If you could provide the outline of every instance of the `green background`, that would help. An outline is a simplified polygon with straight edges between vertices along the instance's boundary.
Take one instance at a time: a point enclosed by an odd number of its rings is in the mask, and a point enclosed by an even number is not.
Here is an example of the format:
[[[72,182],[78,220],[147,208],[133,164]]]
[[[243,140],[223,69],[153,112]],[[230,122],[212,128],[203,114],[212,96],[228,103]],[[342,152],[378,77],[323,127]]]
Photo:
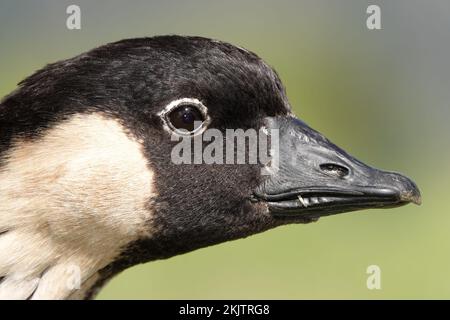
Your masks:
[[[450,194],[450,124],[450,3],[446,1],[285,1],[55,1],[0,0],[0,97],[12,92],[19,81],[48,63],[67,58],[100,45],[125,38],[166,34],[200,35],[224,40],[256,52],[278,71],[285,85],[296,114],[356,157],[376,167],[403,172],[415,180],[422,191],[423,203],[420,207],[411,205],[393,210],[370,210],[323,218],[316,224],[286,226],[245,239],[226,243],[162,261],[153,262],[131,268],[112,280],[99,294],[98,299],[123,298],[153,299],[268,298],[272,299],[323,298],[450,298]],[[82,15],[82,29],[77,31],[66,30],[66,7],[70,4],[80,4]],[[382,30],[369,31],[366,27],[366,9],[369,4],[381,5]],[[373,263],[381,267],[382,290],[368,290],[366,268]]]

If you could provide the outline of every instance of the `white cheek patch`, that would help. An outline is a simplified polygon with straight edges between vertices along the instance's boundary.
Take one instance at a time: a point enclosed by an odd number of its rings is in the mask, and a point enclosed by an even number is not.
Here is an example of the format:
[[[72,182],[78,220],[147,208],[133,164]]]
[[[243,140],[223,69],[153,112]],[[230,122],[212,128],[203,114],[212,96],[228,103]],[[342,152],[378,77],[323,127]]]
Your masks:
[[[33,298],[56,298],[67,297],[75,292],[64,284],[64,266],[77,265],[81,272],[82,283],[94,277],[97,271],[111,262],[126,245],[140,238],[151,236],[151,212],[148,206],[149,201],[156,196],[153,186],[153,174],[143,153],[142,144],[132,138],[116,120],[106,118],[99,114],[75,116],[48,131],[43,137],[34,141],[16,140],[7,155],[5,164],[0,170],[0,231],[7,231],[0,235],[0,278],[5,277],[0,284],[0,297],[13,296],[12,286],[18,290],[14,297],[25,298],[34,290]],[[40,281],[38,287],[34,289],[32,280],[37,277]],[[23,286],[11,285],[21,279]],[[46,284],[45,291],[41,284]]]

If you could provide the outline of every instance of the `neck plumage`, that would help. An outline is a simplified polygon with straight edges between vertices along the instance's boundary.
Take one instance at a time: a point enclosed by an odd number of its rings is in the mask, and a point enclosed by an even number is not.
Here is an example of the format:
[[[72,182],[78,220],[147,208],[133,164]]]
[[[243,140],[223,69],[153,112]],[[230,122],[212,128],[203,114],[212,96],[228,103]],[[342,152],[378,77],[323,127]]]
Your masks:
[[[63,246],[59,243],[50,240],[43,227],[38,233],[25,230],[11,230],[0,235],[0,272],[2,276],[0,282],[0,299],[82,299],[91,298],[95,293],[96,285],[102,282],[99,271],[111,262],[114,257],[98,254],[78,246]]]
[[[129,244],[141,238],[149,237],[151,232],[151,211],[147,205],[153,194],[152,173],[142,152],[140,143],[128,135],[118,122],[96,114],[90,115],[78,115],[49,130],[45,135],[37,140],[15,140],[11,148],[1,155],[5,161],[0,168],[0,299],[60,299],[83,298],[91,295],[93,287],[101,280],[98,272],[116,259]]]

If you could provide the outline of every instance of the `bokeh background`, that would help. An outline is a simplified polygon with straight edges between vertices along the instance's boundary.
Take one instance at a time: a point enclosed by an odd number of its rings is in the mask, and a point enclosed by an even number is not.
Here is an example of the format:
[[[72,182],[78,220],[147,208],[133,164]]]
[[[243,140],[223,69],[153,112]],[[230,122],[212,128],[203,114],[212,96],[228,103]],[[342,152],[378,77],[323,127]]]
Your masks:
[[[242,240],[226,243],[162,261],[152,262],[129,269],[111,281],[99,294],[98,299],[132,298],[141,299],[173,299],[253,298],[257,299],[340,298],[374,299],[385,298],[450,298],[450,62],[450,1],[399,0],[393,1],[329,0],[290,1],[284,0],[214,1],[62,0],[0,0],[0,97],[12,92],[19,81],[48,63],[70,57],[100,45],[125,38],[169,34],[198,35],[220,39],[250,49],[262,57],[278,71],[285,84],[296,114],[361,160],[378,167],[402,172],[415,180],[423,193],[423,206],[410,205],[394,210],[370,210],[323,218],[316,224],[286,226]],[[70,4],[80,5],[82,13],[82,30],[67,31],[65,9]],[[382,30],[371,31],[366,28],[366,8],[370,3],[381,6]],[[372,263],[381,267],[382,289],[370,291],[366,286],[366,267]]]

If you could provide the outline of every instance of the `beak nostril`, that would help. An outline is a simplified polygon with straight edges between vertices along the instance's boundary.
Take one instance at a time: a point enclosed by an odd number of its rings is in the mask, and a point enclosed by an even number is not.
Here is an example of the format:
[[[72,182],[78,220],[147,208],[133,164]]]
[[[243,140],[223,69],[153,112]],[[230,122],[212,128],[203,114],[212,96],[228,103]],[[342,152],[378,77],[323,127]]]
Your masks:
[[[335,177],[343,178],[349,174],[349,169],[343,166],[337,164],[331,163],[320,164],[320,169],[330,175],[337,176]]]

